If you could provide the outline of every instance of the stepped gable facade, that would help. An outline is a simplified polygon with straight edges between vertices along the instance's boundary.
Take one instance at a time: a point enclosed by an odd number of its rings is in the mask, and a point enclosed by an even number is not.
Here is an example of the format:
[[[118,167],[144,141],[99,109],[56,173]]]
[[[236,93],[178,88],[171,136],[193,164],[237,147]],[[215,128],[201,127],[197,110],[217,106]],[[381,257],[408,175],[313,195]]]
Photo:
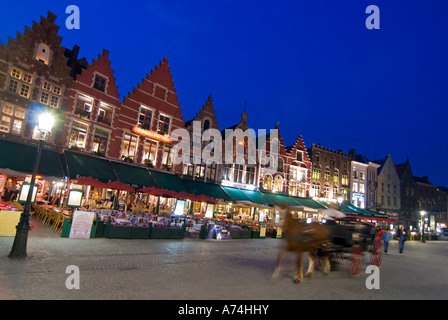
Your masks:
[[[150,167],[161,168],[179,173],[182,173],[182,165],[173,166],[172,159],[172,150],[173,142],[170,137],[171,132],[178,128],[184,128],[185,124],[177,96],[176,91],[168,63],[168,58],[165,57],[133,90],[128,96],[124,97],[120,112],[117,116],[117,127],[120,128],[122,137],[121,154],[122,159],[139,164],[144,164]]]

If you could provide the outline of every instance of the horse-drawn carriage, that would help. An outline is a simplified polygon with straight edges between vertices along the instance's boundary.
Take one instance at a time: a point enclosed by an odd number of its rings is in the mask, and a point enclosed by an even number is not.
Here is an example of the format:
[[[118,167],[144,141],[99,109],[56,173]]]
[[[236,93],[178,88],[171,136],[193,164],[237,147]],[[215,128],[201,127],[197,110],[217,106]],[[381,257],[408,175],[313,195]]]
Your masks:
[[[311,278],[314,269],[323,265],[324,273],[327,274],[331,271],[331,264],[335,265],[347,260],[349,261],[349,272],[351,276],[355,276],[359,274],[362,267],[363,255],[369,253],[371,257],[370,263],[379,267],[381,263],[382,253],[382,238],[376,236],[376,227],[370,224],[356,221],[351,219],[342,219],[337,222],[331,220],[324,224],[316,223],[316,222],[308,224],[293,218],[291,213],[288,207],[283,206],[278,208],[283,219],[284,245],[280,250],[277,257],[276,267],[273,274],[273,278],[278,277],[280,262],[283,255],[288,252],[296,252],[298,255],[298,270],[294,280],[297,284],[302,281],[302,253],[309,252],[309,260],[308,269],[305,275],[306,278]]]
[[[327,250],[330,258],[330,262],[332,266],[338,266],[346,260],[349,260],[349,274],[352,276],[357,276],[361,270],[364,255],[370,255],[369,263],[378,267],[381,265],[382,253],[382,240],[380,236],[377,236],[377,228],[373,225],[348,219],[342,219],[337,222],[331,221],[326,224],[330,232],[330,240],[331,244],[324,250]]]

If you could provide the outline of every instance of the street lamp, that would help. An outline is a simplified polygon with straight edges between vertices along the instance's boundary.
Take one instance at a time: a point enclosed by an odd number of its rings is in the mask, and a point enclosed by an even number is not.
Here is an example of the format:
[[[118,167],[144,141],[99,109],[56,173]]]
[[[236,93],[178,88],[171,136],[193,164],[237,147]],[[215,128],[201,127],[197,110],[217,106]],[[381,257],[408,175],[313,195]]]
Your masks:
[[[36,159],[34,163],[31,181],[28,193],[24,207],[20,217],[20,221],[16,227],[16,233],[12,249],[9,255],[10,258],[22,258],[26,257],[26,251],[28,235],[28,232],[30,228],[30,216],[31,204],[35,183],[35,179],[39,165],[44,141],[46,137],[51,131],[54,123],[54,119],[52,115],[44,112],[39,116],[38,121],[39,140]]]
[[[421,238],[421,242],[424,243],[425,243],[425,237],[424,233],[425,225],[425,220],[424,216],[426,215],[426,212],[422,210],[420,213],[421,213],[422,220],[421,223],[422,233]]]

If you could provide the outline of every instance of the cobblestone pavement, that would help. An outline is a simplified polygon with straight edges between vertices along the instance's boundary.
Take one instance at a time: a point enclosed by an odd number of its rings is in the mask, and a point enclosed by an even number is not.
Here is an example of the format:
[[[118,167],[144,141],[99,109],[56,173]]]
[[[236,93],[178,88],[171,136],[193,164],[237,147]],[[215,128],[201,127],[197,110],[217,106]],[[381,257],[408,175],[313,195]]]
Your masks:
[[[399,255],[396,241],[391,242],[389,255],[384,256],[380,272],[380,289],[367,289],[365,284],[368,276],[365,271],[369,257],[364,257],[363,271],[358,277],[352,278],[348,276],[348,267],[345,262],[338,271],[333,271],[326,277],[318,270],[311,279],[298,284],[291,282],[295,273],[296,257],[290,254],[284,258],[279,278],[275,281],[271,280],[277,251],[281,241],[276,239],[250,239],[218,241],[193,239],[175,240],[140,240],[94,239],[82,240],[61,238],[48,227],[35,222],[29,235],[27,259],[8,259],[14,237],[0,237],[0,299],[100,299],[116,300],[141,299],[163,299],[248,300],[335,299],[448,299],[448,241],[406,242],[404,256]],[[68,265],[77,265],[80,271],[80,289],[67,290],[66,279],[70,276],[65,272]]]

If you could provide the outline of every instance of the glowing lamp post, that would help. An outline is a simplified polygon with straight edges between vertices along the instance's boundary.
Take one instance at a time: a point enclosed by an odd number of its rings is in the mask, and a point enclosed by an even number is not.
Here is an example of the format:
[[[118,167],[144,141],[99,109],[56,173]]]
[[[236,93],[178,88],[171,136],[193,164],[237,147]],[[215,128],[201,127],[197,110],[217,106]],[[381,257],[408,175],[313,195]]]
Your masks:
[[[16,233],[12,249],[9,255],[10,258],[26,258],[26,251],[28,236],[28,232],[30,228],[30,212],[35,180],[41,156],[43,144],[46,137],[51,131],[54,123],[54,119],[49,113],[42,113],[38,119],[39,140],[36,159],[34,163],[31,181],[30,184],[29,189],[24,207],[20,217],[20,220],[16,228]]]
[[[424,211],[419,212],[421,213],[422,220],[421,223],[422,233],[421,238],[421,242],[424,243],[425,241],[425,233],[424,235],[425,227],[425,218],[426,212]]]

